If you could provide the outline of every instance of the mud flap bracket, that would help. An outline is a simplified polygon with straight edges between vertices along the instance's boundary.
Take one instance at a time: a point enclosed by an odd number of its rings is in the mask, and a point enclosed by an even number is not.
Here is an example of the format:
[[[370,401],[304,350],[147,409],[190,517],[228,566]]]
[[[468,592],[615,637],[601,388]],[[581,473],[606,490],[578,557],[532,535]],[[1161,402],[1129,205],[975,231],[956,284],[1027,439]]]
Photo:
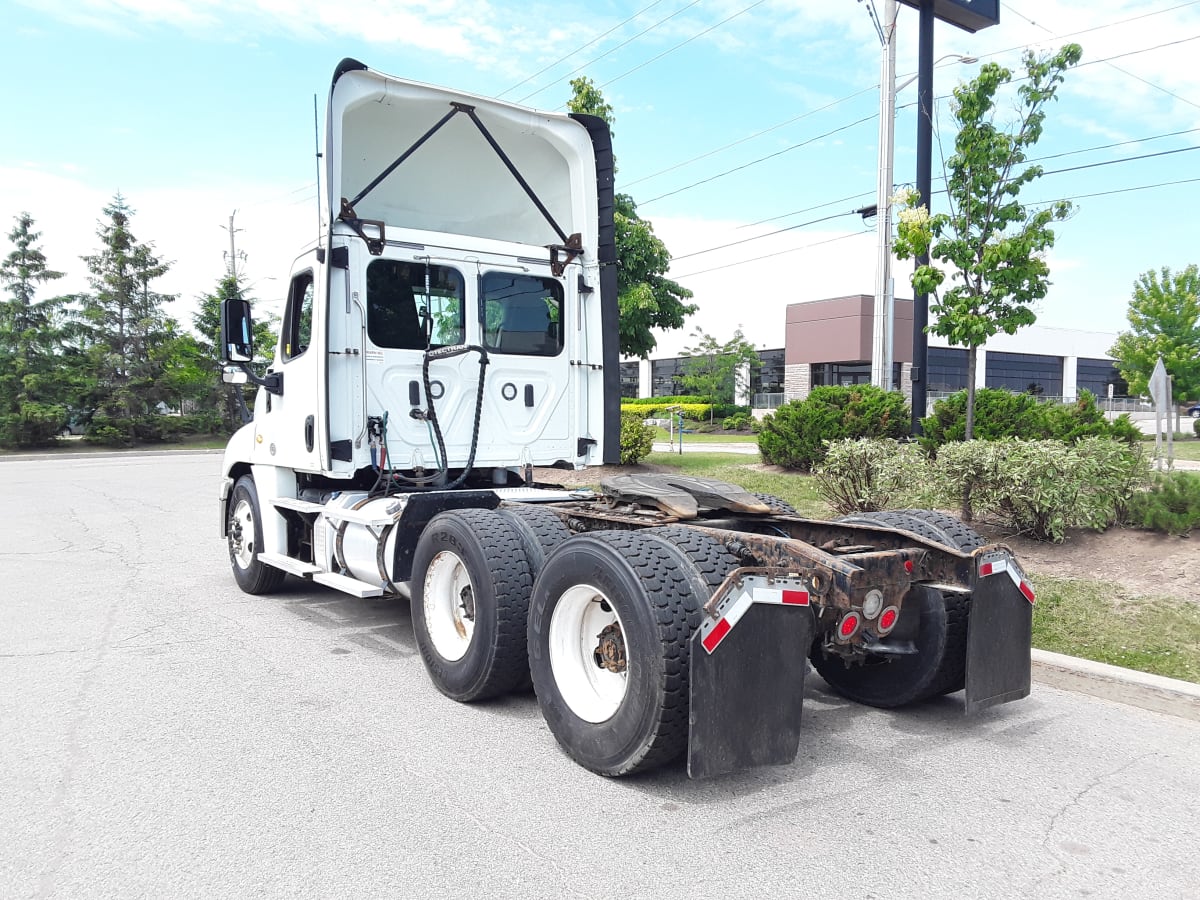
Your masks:
[[[692,637],[690,648],[690,710],[687,770],[691,778],[705,778],[760,766],[791,764],[798,751],[805,674],[808,668],[807,656],[814,629],[811,608],[754,603],[711,653],[705,647],[701,630]]]

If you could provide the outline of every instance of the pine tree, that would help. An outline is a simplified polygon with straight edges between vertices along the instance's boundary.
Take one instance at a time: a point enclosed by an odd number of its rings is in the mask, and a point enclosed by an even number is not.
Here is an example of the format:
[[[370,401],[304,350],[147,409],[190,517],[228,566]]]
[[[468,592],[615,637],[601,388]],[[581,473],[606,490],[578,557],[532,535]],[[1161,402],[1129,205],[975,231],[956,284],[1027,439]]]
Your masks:
[[[56,349],[59,343],[61,312],[67,298],[57,297],[39,301],[35,299],[38,285],[61,278],[62,273],[49,269],[45,255],[37,246],[40,234],[33,230],[34,218],[23,211],[15,218],[16,224],[8,236],[15,249],[0,264],[0,278],[9,296],[0,302],[0,444],[15,446],[34,446],[50,442],[64,423],[67,411],[61,404],[61,386],[54,377]]]
[[[171,343],[178,326],[161,308],[174,297],[153,291],[152,283],[168,271],[170,264],[158,259],[151,245],[139,243],[129,227],[133,211],[118,192],[104,210],[97,232],[102,246],[96,254],[82,257],[89,269],[92,292],[81,296],[84,340],[98,383],[99,411],[123,421],[112,425],[128,440],[160,437],[160,432],[151,418],[156,403],[171,398],[163,377],[170,360]]]

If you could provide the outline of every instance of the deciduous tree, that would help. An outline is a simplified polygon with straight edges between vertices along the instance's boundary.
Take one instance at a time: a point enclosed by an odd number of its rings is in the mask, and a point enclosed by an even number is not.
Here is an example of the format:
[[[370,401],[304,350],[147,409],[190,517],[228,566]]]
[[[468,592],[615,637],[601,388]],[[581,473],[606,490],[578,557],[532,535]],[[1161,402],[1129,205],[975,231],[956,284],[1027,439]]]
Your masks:
[[[746,387],[750,370],[761,364],[752,344],[746,340],[739,325],[729,340],[723,343],[698,328],[692,333],[697,343],[684,349],[682,382],[690,392],[708,397],[713,403],[735,404],[738,391]]]
[[[618,287],[620,351],[625,355],[647,358],[657,344],[651,329],[672,330],[682,328],[686,317],[695,312],[696,306],[688,302],[693,292],[665,276],[671,257],[664,243],[654,232],[652,224],[638,215],[635,203],[630,195],[618,193],[615,198],[614,225],[618,273]],[[608,123],[611,129],[615,119],[613,109],[590,79],[582,77],[570,81],[573,95],[567,104],[572,112],[598,116]]]
[[[1029,208],[1019,199],[1022,189],[1042,175],[1042,166],[1027,164],[1028,151],[1042,136],[1048,103],[1053,101],[1068,69],[1078,63],[1083,50],[1076,44],[1068,44],[1052,55],[1040,56],[1028,51],[1024,58],[1025,74],[1017,90],[1017,121],[997,125],[998,92],[1013,80],[1013,72],[995,63],[984,64],[975,79],[953,89],[952,115],[958,128],[953,155],[945,162],[949,212],[929,216],[927,200],[903,192],[896,199],[900,207],[895,248],[899,258],[918,257],[928,250],[932,262],[918,267],[911,277],[915,292],[931,294],[930,312],[937,318],[929,330],[948,339],[952,345],[968,347],[968,392],[966,440],[972,439],[977,348],[1000,331],[1010,334],[1037,319],[1030,305],[1046,296],[1050,281],[1045,255],[1055,242],[1051,222],[1064,220],[1073,208],[1065,201]]]
[[[1160,355],[1168,372],[1172,377],[1175,397],[1186,400],[1200,399],[1200,268],[1193,264],[1174,274],[1168,267],[1143,273],[1136,281],[1127,315],[1131,330],[1121,332],[1109,352],[1134,396],[1148,393],[1148,380]]]

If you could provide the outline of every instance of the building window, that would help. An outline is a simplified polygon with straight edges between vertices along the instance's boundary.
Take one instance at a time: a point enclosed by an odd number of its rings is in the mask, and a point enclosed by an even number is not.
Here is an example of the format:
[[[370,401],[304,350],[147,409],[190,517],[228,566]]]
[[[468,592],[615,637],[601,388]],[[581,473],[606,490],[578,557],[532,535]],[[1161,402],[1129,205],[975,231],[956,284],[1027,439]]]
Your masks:
[[[927,371],[926,378],[927,392],[931,392],[948,394],[967,388],[968,351],[964,349],[929,347],[927,353]]]
[[[812,387],[831,385],[849,386],[859,384],[871,384],[871,363],[854,362],[813,364],[811,368],[811,383]]]
[[[656,397],[669,396],[681,396],[688,393],[681,380],[685,372],[683,357],[652,360],[652,396]]]
[[[986,385],[991,388],[1002,388],[1017,393],[1028,393],[1049,398],[1062,396],[1062,381],[1063,363],[1062,358],[1037,354],[1005,353],[990,351],[986,355]]]
[[[621,362],[620,370],[621,398],[634,399],[638,398],[640,389],[640,364],[636,362]]]
[[[760,366],[751,368],[750,379],[750,389],[752,394],[775,393],[782,393],[784,389],[785,365],[783,349],[758,351],[757,355],[760,362]]]
[[[1077,389],[1082,390],[1087,389],[1099,399],[1108,399],[1110,385],[1113,397],[1124,397],[1128,395],[1128,385],[1121,376],[1114,361],[1107,359],[1078,358],[1077,363]]]

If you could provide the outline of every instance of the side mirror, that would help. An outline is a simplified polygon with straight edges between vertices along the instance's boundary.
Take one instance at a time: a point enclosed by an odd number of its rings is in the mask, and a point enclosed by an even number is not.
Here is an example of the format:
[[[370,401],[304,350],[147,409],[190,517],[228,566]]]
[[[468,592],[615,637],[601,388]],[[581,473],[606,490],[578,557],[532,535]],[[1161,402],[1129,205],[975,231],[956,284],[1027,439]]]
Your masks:
[[[253,325],[249,301],[231,298],[221,301],[221,332],[220,336],[222,359],[227,363],[249,362],[253,360]]]
[[[225,384],[245,384],[249,382],[249,374],[242,368],[235,365],[228,365],[223,367],[221,376],[222,380]]]

